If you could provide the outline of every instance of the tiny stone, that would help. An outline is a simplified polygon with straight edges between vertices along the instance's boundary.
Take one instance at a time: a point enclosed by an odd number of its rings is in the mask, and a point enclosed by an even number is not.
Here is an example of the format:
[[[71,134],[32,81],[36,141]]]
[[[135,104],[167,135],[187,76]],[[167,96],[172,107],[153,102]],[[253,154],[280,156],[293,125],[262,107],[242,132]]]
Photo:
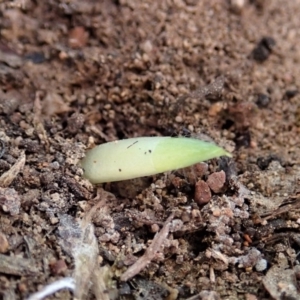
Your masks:
[[[259,108],[264,108],[268,106],[270,102],[270,99],[268,95],[261,93],[257,95],[257,98],[256,103]]]
[[[245,300],[258,300],[258,299],[255,295],[251,294],[248,294],[248,292],[245,296]]]
[[[219,208],[215,208],[213,211],[213,216],[218,217],[222,216],[221,215],[221,210]]]
[[[207,183],[211,190],[215,193],[220,193],[222,190],[226,181],[226,175],[224,171],[222,170],[223,171],[212,173],[212,174],[208,176]]]
[[[151,231],[154,233],[158,232],[160,228],[159,227],[157,224],[152,224],[151,227]]]
[[[62,60],[66,59],[67,57],[68,59],[68,54],[66,52],[62,51],[59,53],[59,58]]]
[[[200,180],[196,183],[195,188],[195,193],[194,198],[195,202],[201,205],[205,204],[209,202],[211,198],[211,192],[208,185],[205,181],[201,180]]]
[[[255,268],[258,272],[260,272],[264,271],[267,267],[267,260],[263,259],[261,259],[256,263]]]
[[[237,14],[241,14],[245,5],[245,0],[231,0],[230,3],[230,8],[233,13]]]
[[[175,120],[177,123],[181,123],[183,120],[181,116],[177,116],[176,115]]]
[[[79,26],[77,27],[76,27],[70,31],[69,36],[68,42],[70,47],[75,48],[82,48],[87,44],[88,38],[88,33],[85,29],[84,27]]]
[[[66,264],[64,260],[61,259],[56,261],[50,265],[51,270],[54,275],[59,275],[64,274],[67,269],[68,269]]]
[[[212,104],[211,107],[210,107],[208,112],[209,116],[214,117],[215,117],[221,113],[224,108],[224,106],[223,102],[219,102]]]
[[[57,217],[53,217],[51,218],[50,219],[50,223],[53,225],[57,224],[58,222],[59,224],[59,219]]]
[[[197,209],[193,209],[192,212],[192,218],[201,218],[201,215],[199,210]]]
[[[98,263],[100,266],[103,262],[103,257],[99,255],[98,258]]]
[[[186,223],[190,221],[191,219],[190,214],[186,211],[185,210],[182,214],[181,219],[184,223]]]
[[[0,234],[0,253],[4,253],[7,252],[7,251],[9,247],[9,245],[6,237],[1,231]]]
[[[21,293],[25,293],[27,290],[27,285],[24,283],[19,283],[18,288],[18,289]]]
[[[190,132],[194,132],[194,127],[191,123],[189,126],[188,124],[188,129]]]
[[[51,163],[50,166],[51,168],[55,170],[59,169],[60,165],[57,161],[55,161]]]
[[[296,96],[299,92],[297,89],[292,89],[294,90],[288,90],[285,92],[285,96],[289,99],[290,99]]]
[[[255,48],[252,53],[254,60],[261,62],[265,61],[270,55],[272,51],[276,44],[275,40],[271,37],[266,37],[262,38]]]
[[[141,44],[141,48],[145,53],[149,53],[153,50],[153,46],[150,40],[146,40],[145,42]]]

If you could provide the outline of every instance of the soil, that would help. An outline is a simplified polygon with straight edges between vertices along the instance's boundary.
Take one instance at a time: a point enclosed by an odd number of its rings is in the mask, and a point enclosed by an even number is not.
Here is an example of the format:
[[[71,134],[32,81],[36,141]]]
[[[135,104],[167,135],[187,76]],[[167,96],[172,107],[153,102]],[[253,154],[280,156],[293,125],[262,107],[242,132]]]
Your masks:
[[[299,265],[300,235],[300,163],[300,50],[300,1],[228,0],[180,0],[52,1],[13,0],[0,2],[0,141],[0,299],[43,299],[36,291],[43,291],[49,285],[70,280],[61,291],[50,290],[48,299],[178,299],[300,299],[300,269]],[[214,159],[186,169],[123,182],[93,185],[84,178],[79,163],[87,149],[105,142],[140,136],[190,136],[213,141],[232,153],[233,157]]]

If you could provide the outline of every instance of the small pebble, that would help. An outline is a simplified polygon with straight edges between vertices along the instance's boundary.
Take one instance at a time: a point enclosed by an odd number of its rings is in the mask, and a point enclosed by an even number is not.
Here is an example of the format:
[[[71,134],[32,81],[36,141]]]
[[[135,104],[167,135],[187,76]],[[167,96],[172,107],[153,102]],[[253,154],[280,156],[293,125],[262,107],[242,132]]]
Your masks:
[[[28,288],[27,290],[27,285],[24,283],[19,283],[18,286],[18,290],[22,293],[23,293],[27,292]]]
[[[200,180],[196,183],[195,188],[195,193],[194,198],[195,202],[199,204],[199,205],[203,205],[209,202],[211,198],[211,193],[210,189],[208,185],[205,181],[201,180]]]
[[[184,211],[181,216],[181,220],[185,223],[186,223],[190,222],[191,218],[190,213],[186,211]]]
[[[158,232],[160,228],[159,227],[157,224],[152,224],[151,227],[151,231],[154,233]]]
[[[261,93],[257,95],[257,98],[256,103],[259,108],[264,108],[268,106],[270,102],[270,99],[268,95]]]
[[[214,117],[215,117],[221,113],[224,109],[224,103],[222,102],[219,102],[212,104],[210,107],[208,112],[209,116]]]
[[[59,219],[57,217],[53,217],[51,218],[50,219],[50,223],[53,225],[57,224],[58,222],[59,224]]]
[[[6,253],[8,250],[9,246],[6,236],[1,232],[0,233],[0,253]]]
[[[267,267],[267,260],[263,259],[261,259],[256,263],[255,268],[258,272],[260,272],[264,271]]]
[[[259,61],[257,62],[262,62],[266,60],[267,60],[276,44],[275,40],[271,37],[265,37],[263,38],[262,38],[255,48],[252,53],[254,60]]]
[[[51,264],[50,265],[50,269],[51,267],[52,274],[57,275],[61,275],[65,273],[68,268],[64,260],[60,259],[62,260],[58,260]]]
[[[222,170],[223,171],[212,173],[212,174],[208,176],[207,183],[211,190],[215,193],[220,193],[222,190],[226,181],[226,175],[224,171]]]
[[[255,295],[251,294],[248,294],[248,292],[245,296],[245,300],[258,300],[258,299]]]
[[[230,7],[232,10],[233,11],[237,13],[240,13],[245,5],[245,0],[231,0],[230,3]]]
[[[52,169],[56,170],[60,168],[60,164],[56,161],[55,161],[51,163],[50,166]]]
[[[141,48],[145,53],[149,53],[153,50],[153,46],[150,40],[146,40],[145,42],[140,45]]]
[[[77,27],[76,27],[70,31],[69,36],[68,42],[70,47],[75,48],[82,48],[87,44],[88,38],[88,33],[89,32],[85,31],[84,27],[79,26]]]
[[[292,89],[294,90],[288,90],[285,92],[285,96],[289,99],[290,99],[296,96],[299,92],[297,89]]]
[[[183,120],[181,116],[177,116],[176,115],[175,120],[177,123],[181,123]]]

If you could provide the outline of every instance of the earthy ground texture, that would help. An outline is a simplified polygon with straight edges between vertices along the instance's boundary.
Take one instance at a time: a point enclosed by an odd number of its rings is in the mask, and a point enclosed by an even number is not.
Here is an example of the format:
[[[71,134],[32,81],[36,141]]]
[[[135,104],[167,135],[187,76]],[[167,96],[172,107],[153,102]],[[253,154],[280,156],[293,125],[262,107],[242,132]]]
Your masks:
[[[0,280],[0,299],[41,299],[46,295],[50,299],[248,299],[300,299],[300,79],[300,1],[268,0],[200,0],[98,0],[51,0],[45,1],[15,0],[0,2]],[[185,169],[129,181],[95,186],[84,179],[79,163],[87,150],[100,143],[138,136],[190,136],[213,141],[232,153],[233,157],[216,159]]]

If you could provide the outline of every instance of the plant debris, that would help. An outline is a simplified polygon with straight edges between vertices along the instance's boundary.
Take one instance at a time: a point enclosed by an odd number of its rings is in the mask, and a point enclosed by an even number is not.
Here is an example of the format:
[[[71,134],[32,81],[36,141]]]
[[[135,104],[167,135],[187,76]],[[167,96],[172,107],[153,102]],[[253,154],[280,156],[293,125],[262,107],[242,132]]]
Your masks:
[[[172,220],[174,216],[171,214],[166,221],[163,226],[163,227],[160,232],[156,233],[156,234],[151,244],[146,250],[144,255],[142,256],[132,265],[121,275],[120,279],[123,281],[127,281],[136,275],[148,265],[160,249],[168,234],[170,229],[171,223],[170,223]]]
[[[0,185],[3,189],[4,188],[8,187],[24,167],[26,159],[25,153],[23,152],[22,152],[19,157],[15,164],[12,166],[10,170],[1,175],[0,180]]]

